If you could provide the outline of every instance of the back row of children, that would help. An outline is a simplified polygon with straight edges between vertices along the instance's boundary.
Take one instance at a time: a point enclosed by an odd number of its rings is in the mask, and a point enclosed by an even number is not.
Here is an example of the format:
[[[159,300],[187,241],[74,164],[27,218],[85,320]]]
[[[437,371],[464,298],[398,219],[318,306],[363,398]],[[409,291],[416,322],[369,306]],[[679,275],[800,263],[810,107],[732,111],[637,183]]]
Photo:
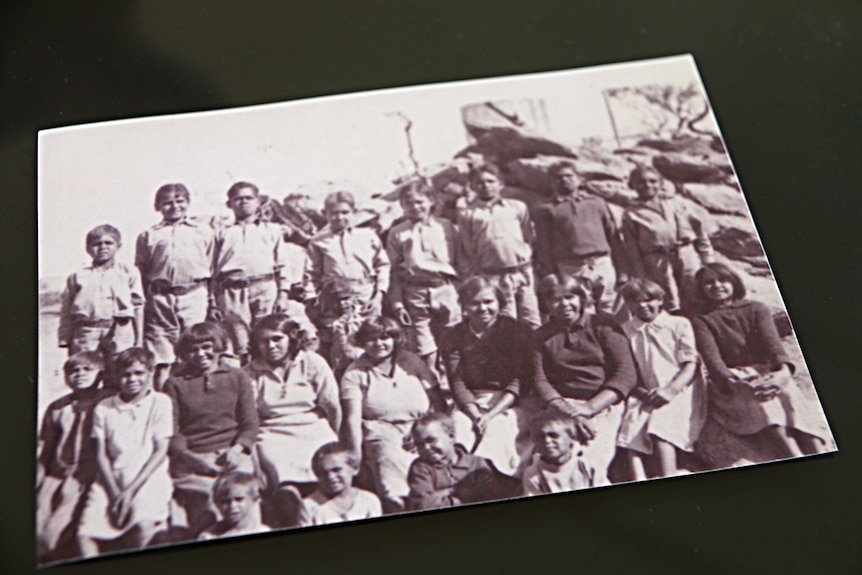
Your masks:
[[[189,513],[189,530],[196,535],[204,531],[197,514],[213,507],[213,478],[226,470],[260,479],[270,492],[262,511],[271,526],[296,524],[294,517],[318,517],[331,499],[333,516],[348,518],[359,497],[349,484],[363,462],[382,512],[604,485],[618,445],[626,448],[633,480],[647,476],[642,457],[655,455],[658,475],[677,473],[677,450],[692,451],[707,412],[698,349],[711,377],[710,410],[721,425],[738,434],[768,433],[790,456],[818,450],[817,427],[793,407],[803,400],[791,377],[793,371],[766,306],[746,300],[741,279],[725,265],[714,263],[706,228],[673,197],[662,197],[662,177],[650,168],[635,168],[629,182],[640,198],[624,213],[619,231],[605,201],[582,190],[574,165],[563,163],[551,167],[553,197],[531,211],[520,201],[506,198],[500,170],[490,164],[478,168],[471,178],[476,197],[456,210],[456,222],[433,216],[434,192],[421,184],[404,187],[400,198],[406,219],[390,228],[385,246],[374,230],[352,227],[355,199],[345,191],[328,196],[324,207],[329,226],[308,243],[303,299],[320,331],[320,360],[302,305],[287,298],[294,279],[284,277],[287,249],[279,227],[257,219],[258,189],[240,182],[227,191],[236,222],[217,231],[188,219],[189,193],[180,183],[160,187],[155,204],[164,221],[138,236],[135,261],[140,274],[113,261],[121,236],[112,226],[99,226],[86,237],[93,266],[70,276],[64,298],[59,340],[79,363],[82,351],[118,355],[112,379],[119,383],[120,395],[103,400],[121,407],[139,396],[125,389],[131,363],[154,369],[156,386],[173,397],[173,430],[160,429],[142,469],[154,474],[165,459],[159,439],[184,437],[185,446],[172,449],[171,467],[187,462],[186,479],[174,476],[174,496]],[[245,369],[248,393],[234,381],[235,398],[221,405],[206,396],[224,380],[244,381],[218,359],[231,350],[240,357],[254,356]],[[131,495],[108,480],[104,501],[114,526],[124,524],[141,485],[126,476]],[[252,328],[251,337],[223,338],[206,318]],[[442,362],[456,408],[451,415],[439,382]],[[45,461],[58,459],[57,446],[46,440],[42,448]],[[65,408],[52,405],[42,426],[45,431]],[[184,383],[198,380],[203,392],[183,397]],[[233,411],[235,429],[225,422],[241,396],[246,407]],[[627,311],[620,312],[617,289],[622,284]],[[39,532],[58,536],[59,520]],[[236,492],[223,480],[218,493]],[[706,306],[703,315],[693,313],[698,301]],[[208,438],[190,447],[189,437]],[[239,484],[257,485],[241,474]],[[140,356],[142,343],[153,357]],[[82,394],[92,404],[97,393]]]

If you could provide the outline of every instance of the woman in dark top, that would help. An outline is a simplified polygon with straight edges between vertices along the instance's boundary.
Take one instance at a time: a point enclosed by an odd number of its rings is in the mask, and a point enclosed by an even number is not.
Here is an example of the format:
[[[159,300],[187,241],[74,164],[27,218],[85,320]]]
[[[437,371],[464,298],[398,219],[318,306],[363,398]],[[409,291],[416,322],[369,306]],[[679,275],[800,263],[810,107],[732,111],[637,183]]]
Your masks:
[[[637,382],[636,370],[628,341],[619,328],[586,310],[589,300],[588,291],[577,278],[565,274],[547,276],[540,282],[538,293],[543,312],[551,313],[551,320],[536,331],[540,369],[536,384],[536,390],[545,405],[568,414],[575,419],[580,447],[578,457],[582,458],[593,475],[592,487],[609,484],[607,472],[616,451],[616,439],[624,409],[624,400]]]
[[[499,313],[504,301],[501,291],[484,278],[478,276],[466,281],[459,291],[459,298],[466,319],[449,330],[440,347],[457,408],[453,415],[459,440],[474,454],[489,458],[501,472],[511,474],[515,472],[529,449],[527,434],[520,438],[518,421],[521,413],[515,406],[519,398],[534,381],[537,371],[533,349],[532,333],[529,325]]]
[[[741,278],[724,264],[712,263],[700,269],[695,277],[699,297],[707,304],[707,311],[693,319],[696,342],[710,376],[709,397],[709,416],[729,431],[739,435],[748,435],[763,432],[791,457],[823,450],[818,414],[809,406],[793,378],[795,369],[780,339],[770,311],[764,304],[744,299],[746,291]]]

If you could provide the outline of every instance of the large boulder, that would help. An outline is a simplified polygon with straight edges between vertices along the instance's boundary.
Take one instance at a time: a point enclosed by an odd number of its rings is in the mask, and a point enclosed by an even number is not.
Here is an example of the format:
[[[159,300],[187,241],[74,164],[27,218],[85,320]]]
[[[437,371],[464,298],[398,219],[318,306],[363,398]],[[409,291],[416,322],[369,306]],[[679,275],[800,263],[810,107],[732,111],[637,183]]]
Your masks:
[[[724,183],[728,181],[732,181],[733,171],[726,155],[714,153],[693,155],[682,153],[670,153],[657,154],[652,161],[653,166],[666,178],[675,182]]]
[[[682,184],[678,189],[680,194],[692,200],[707,209],[710,213],[719,214],[725,214],[748,215],[748,210],[741,193],[737,188],[722,184],[689,183]]]
[[[514,128],[491,128],[481,135],[475,143],[459,151],[454,157],[459,158],[467,157],[472,154],[480,154],[488,161],[503,165],[520,158],[534,158],[540,156],[556,156],[568,158],[575,158],[576,154],[568,147],[556,142],[541,137],[527,135]]]

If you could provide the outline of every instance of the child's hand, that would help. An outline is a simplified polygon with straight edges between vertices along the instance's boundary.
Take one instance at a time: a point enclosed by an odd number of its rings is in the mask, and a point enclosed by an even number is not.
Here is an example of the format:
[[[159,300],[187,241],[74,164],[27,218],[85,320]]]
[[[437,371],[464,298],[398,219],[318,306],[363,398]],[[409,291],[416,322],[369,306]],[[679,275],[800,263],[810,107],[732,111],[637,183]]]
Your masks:
[[[470,418],[474,425],[480,418],[482,414],[478,407],[475,403],[471,403],[466,405],[465,410],[467,414]]]
[[[210,302],[207,309],[206,316],[206,320],[217,323],[223,321],[224,318],[223,313],[220,309],[214,302]]]
[[[134,495],[128,490],[124,490],[115,498],[109,510],[111,521],[116,528],[121,529],[126,526],[131,516],[132,506]]]
[[[412,319],[403,304],[399,303],[393,305],[393,310],[398,320],[401,324],[405,326],[409,326],[413,325]]]
[[[582,416],[575,416],[574,418],[576,435],[579,443],[586,445],[589,441],[593,440],[596,436],[595,430],[591,422],[586,418]]]
[[[488,413],[484,413],[479,416],[479,418],[474,421],[474,428],[475,432],[479,435],[484,435],[488,424],[493,417]]]
[[[656,408],[661,407],[669,403],[679,392],[679,390],[670,386],[666,386],[653,389],[648,392],[646,398],[646,402],[648,405]]]
[[[240,444],[235,444],[218,458],[217,463],[220,463],[225,471],[230,471],[236,469],[240,464],[242,460],[243,448]]]

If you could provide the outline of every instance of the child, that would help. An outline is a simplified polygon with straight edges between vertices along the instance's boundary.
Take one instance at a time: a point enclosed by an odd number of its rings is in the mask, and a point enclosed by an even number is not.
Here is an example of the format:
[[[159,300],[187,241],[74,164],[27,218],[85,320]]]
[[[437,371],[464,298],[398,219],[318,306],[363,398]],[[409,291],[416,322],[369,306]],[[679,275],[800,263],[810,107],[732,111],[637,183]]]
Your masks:
[[[95,227],[86,235],[86,249],[92,260],[92,264],[68,277],[62,299],[58,334],[59,346],[68,348],[70,356],[82,351],[101,351],[110,356],[130,347],[139,345],[142,340],[142,308],[144,299],[139,272],[115,261],[115,255],[122,245],[120,232],[115,227],[106,224]]]
[[[288,309],[290,282],[282,277],[287,258],[282,245],[282,231],[279,225],[264,221],[259,216],[260,194],[257,186],[247,182],[238,182],[229,187],[227,205],[234,213],[235,221],[217,232],[215,244],[214,272],[217,284],[218,312],[227,320],[241,320],[247,328],[252,328],[257,320],[271,313],[282,313]],[[247,349],[236,350],[242,356],[248,353]]]
[[[96,477],[97,469],[94,446],[91,441],[94,406],[109,393],[98,386],[105,366],[101,354],[95,351],[85,351],[74,354],[65,361],[63,368],[65,382],[72,392],[51,403],[45,412],[39,434],[37,499],[37,534],[40,562],[71,557],[67,547],[69,536],[73,537],[80,513],[79,501]]]
[[[136,246],[135,265],[139,269],[147,294],[144,334],[147,349],[154,353],[156,360],[156,389],[161,389],[169,371],[169,366],[175,361],[174,346],[183,330],[206,319],[208,308],[213,299],[209,285],[212,274],[214,235],[212,228],[187,217],[190,200],[189,190],[181,183],[169,183],[160,187],[155,194],[155,209],[162,214],[162,221],[140,234]]]
[[[514,495],[518,487],[518,481],[499,472],[488,459],[470,454],[462,445],[455,443],[455,424],[448,415],[440,413],[429,413],[415,422],[412,431],[412,438],[420,456],[411,464],[408,474],[410,490],[407,509],[412,510],[424,510],[506,498]]]
[[[324,321],[329,317],[339,315],[333,296],[332,288],[336,278],[351,284],[361,308],[365,310],[367,317],[381,314],[382,294],[387,291],[390,277],[389,260],[377,234],[372,229],[352,227],[352,219],[356,211],[356,201],[350,192],[339,191],[328,195],[324,202],[328,228],[314,237],[308,244],[309,266],[307,273],[307,300],[312,301],[316,296],[319,320]]]
[[[213,322],[192,325],[180,338],[175,351],[184,363],[165,383],[165,392],[173,402],[175,417],[174,437],[171,443],[171,473],[174,483],[174,496],[178,504],[185,509],[190,537],[197,537],[204,528],[215,520],[216,510],[211,498],[212,484],[220,472],[233,470],[254,471],[251,455],[258,431],[258,416],[249,379],[242,370],[228,366],[219,360],[226,347],[225,333]]]
[[[741,278],[724,264],[713,263],[700,268],[695,277],[698,294],[706,304],[706,312],[694,318],[693,325],[697,346],[710,376],[709,395],[710,417],[730,432],[743,436],[761,433],[778,447],[784,457],[797,457],[822,451],[824,447],[816,411],[806,408],[807,401],[793,378],[795,368],[780,339],[771,312],[764,304],[745,299],[746,291]]]
[[[204,531],[199,538],[204,541],[216,538],[246,535],[270,531],[269,527],[262,524],[260,507],[261,491],[260,484],[253,474],[239,471],[232,471],[220,475],[213,485],[212,497],[219,510],[222,519],[212,526]]]
[[[538,414],[531,423],[531,429],[536,451],[533,460],[524,472],[522,482],[523,495],[530,496],[543,494],[564,492],[593,487],[595,471],[581,456],[581,449],[575,455],[574,450],[577,434],[574,420],[569,416],[552,408]]]
[[[472,183],[477,191],[477,199],[459,214],[458,225],[461,248],[465,259],[464,272],[468,275],[479,275],[489,280],[503,292],[505,298],[501,313],[523,320],[537,328],[540,322],[532,264],[533,251],[531,246],[533,238],[532,226],[527,206],[522,201],[500,197],[503,188],[501,172],[493,164],[486,164],[474,170],[471,175]]]
[[[380,502],[373,493],[352,486],[352,482],[359,469],[359,462],[349,451],[336,442],[323,445],[315,452],[312,461],[312,467],[318,479],[318,489],[303,499],[299,522],[300,526],[320,525],[378,517],[382,514]]]
[[[407,219],[390,229],[387,241],[387,251],[391,266],[389,298],[395,316],[407,329],[411,351],[422,357],[430,368],[434,369],[437,361],[437,342],[441,329],[455,325],[460,320],[461,312],[454,283],[457,279],[456,260],[458,240],[456,227],[448,220],[431,216],[433,190],[425,184],[415,183],[403,187],[399,194],[400,203]]]
[[[116,359],[116,368],[120,386],[119,394],[100,401],[94,410],[92,436],[96,443],[96,456],[100,479],[92,484],[85,503],[78,532],[79,549],[85,558],[99,554],[99,540],[115,540],[123,536],[129,539],[120,543],[126,548],[139,548],[148,545],[156,534],[163,529],[168,518],[172,487],[168,470],[167,453],[172,430],[173,412],[170,398],[152,389],[155,361],[152,352],[139,348],[130,348],[120,353]]]
[[[359,295],[352,284],[343,278],[336,278],[329,287],[329,298],[333,305],[328,316],[320,319],[320,352],[326,359],[332,367],[337,379],[341,377],[346,369],[352,362],[360,357],[363,351],[361,347],[353,345],[353,337],[362,323],[369,318],[369,309],[363,305]]]
[[[665,477],[677,474],[677,450],[692,452],[703,425],[706,413],[706,400],[704,383],[700,375],[693,331],[689,320],[680,316],[672,316],[661,309],[666,293],[657,283],[642,279],[633,279],[620,291],[633,317],[621,326],[629,341],[640,377],[640,385],[631,392],[618,436],[617,445],[626,448],[634,480],[642,480],[647,478],[642,459],[646,454],[656,457],[660,475]]]
[[[701,265],[713,261],[713,248],[703,223],[690,212],[679,198],[662,196],[664,181],[658,170],[647,166],[638,166],[630,172],[628,185],[638,193],[638,201],[631,204],[623,215],[622,223],[624,242],[633,276],[654,281],[662,287],[665,293],[664,308],[667,312],[689,311],[694,301],[694,274]]]

